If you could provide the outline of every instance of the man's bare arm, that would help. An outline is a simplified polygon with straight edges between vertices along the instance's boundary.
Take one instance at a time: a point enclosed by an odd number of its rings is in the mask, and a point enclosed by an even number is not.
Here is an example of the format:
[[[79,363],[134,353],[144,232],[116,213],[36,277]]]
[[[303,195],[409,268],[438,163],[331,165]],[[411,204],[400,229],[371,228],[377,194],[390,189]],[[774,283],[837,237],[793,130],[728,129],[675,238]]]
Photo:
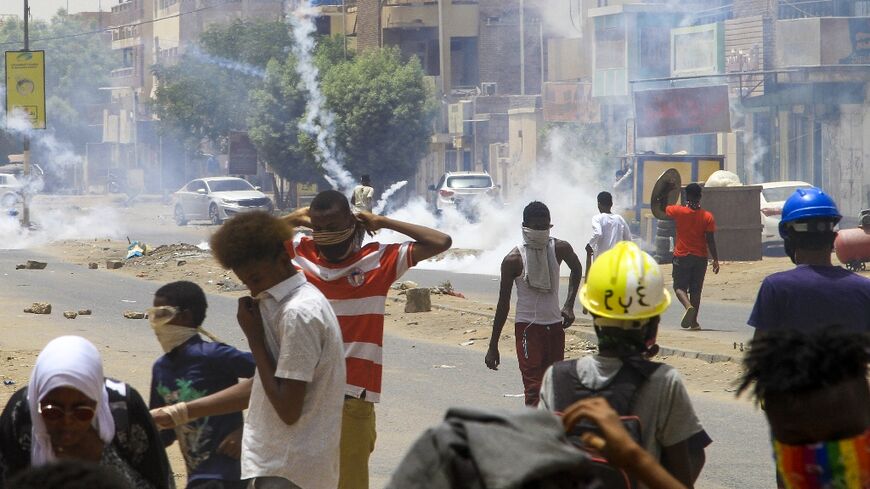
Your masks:
[[[575,316],[573,311],[577,295],[582,279],[583,268],[579,259],[569,242],[558,240],[556,242],[556,255],[560,263],[564,261],[569,267],[571,271],[569,281],[567,297],[561,312],[563,317],[563,327],[567,328],[574,322]]]
[[[452,245],[452,238],[448,235],[439,231],[423,226],[396,220],[366,212],[359,212],[357,217],[369,231],[373,232],[382,229],[388,229],[405,235],[415,240],[412,253],[413,264],[415,264],[448,250]]]
[[[720,267],[718,257],[718,253],[715,241],[715,233],[711,232],[707,232],[705,235],[707,243],[708,249],[713,259],[713,270],[715,274],[719,274]]]
[[[513,251],[506,256],[502,263],[498,304],[496,308],[493,324],[493,329],[485,361],[488,368],[496,370],[500,362],[500,355],[498,349],[498,343],[509,313],[511,297],[514,281],[521,274],[522,260],[517,251]]]

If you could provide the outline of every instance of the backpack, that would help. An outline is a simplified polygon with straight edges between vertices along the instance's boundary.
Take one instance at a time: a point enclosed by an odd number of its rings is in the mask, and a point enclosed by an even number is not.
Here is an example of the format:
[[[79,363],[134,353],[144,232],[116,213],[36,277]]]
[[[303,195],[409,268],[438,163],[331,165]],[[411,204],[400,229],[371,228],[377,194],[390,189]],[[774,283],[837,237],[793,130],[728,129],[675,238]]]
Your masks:
[[[624,426],[633,439],[642,447],[642,430],[640,419],[634,413],[633,406],[637,391],[649,378],[661,364],[637,358],[623,359],[623,365],[614,377],[609,382],[597,389],[588,388],[580,381],[577,371],[577,360],[563,361],[554,364],[552,382],[554,393],[554,410],[561,413],[575,402],[592,397],[604,397],[620,416]],[[577,447],[586,453],[592,461],[595,473],[607,488],[616,488],[637,489],[638,483],[624,471],[610,464],[604,455],[584,445],[581,440],[582,435],[589,432],[598,433],[599,429],[593,423],[584,420],[577,424],[568,435],[569,440]]]

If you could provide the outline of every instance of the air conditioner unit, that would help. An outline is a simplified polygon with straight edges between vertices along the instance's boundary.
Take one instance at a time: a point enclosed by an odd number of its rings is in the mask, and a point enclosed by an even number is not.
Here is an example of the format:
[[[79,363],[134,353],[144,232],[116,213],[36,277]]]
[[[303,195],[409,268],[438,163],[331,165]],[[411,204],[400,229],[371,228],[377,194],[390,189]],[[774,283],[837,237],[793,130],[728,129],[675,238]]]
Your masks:
[[[481,84],[481,94],[484,96],[495,96],[497,92],[497,82],[486,82]]]

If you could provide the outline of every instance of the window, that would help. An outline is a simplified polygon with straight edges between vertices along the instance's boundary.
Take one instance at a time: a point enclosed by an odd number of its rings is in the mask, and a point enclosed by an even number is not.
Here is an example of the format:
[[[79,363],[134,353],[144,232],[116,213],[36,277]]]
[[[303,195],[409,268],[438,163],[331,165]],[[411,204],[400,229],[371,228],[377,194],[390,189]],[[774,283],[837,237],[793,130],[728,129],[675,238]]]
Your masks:
[[[254,190],[250,183],[241,179],[227,179],[225,180],[217,180],[209,181],[208,184],[212,192],[242,191]]]
[[[8,184],[7,179],[8,178],[4,175],[0,175],[0,185],[6,185]]]
[[[466,176],[457,176],[448,178],[447,183],[447,187],[457,189],[472,189],[491,188],[493,185],[491,177],[487,175],[468,175]],[[470,152],[466,152],[467,156],[463,159],[467,159],[470,163]]]
[[[187,185],[187,190],[190,192],[196,192],[201,189],[203,190],[207,190],[206,186],[204,182],[200,180],[196,180]]]

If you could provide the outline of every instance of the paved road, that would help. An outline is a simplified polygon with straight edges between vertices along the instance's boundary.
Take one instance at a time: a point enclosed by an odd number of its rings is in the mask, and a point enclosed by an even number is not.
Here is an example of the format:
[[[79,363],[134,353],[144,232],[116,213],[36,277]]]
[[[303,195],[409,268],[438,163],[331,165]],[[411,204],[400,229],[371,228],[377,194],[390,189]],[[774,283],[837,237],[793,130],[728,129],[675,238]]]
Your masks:
[[[43,300],[52,302],[55,312],[52,316],[8,318],[17,328],[28,327],[27,338],[36,345],[44,344],[51,336],[64,333],[83,335],[121,355],[130,355],[126,375],[140,390],[147,391],[149,363],[161,353],[146,322],[121,319],[124,310],[146,308],[158,284],[100,270],[94,271],[49,260],[49,267],[42,271],[14,271],[14,265],[27,259],[39,258],[26,251],[0,251],[0,299],[10,311],[18,311],[32,301]],[[504,396],[521,393],[519,374],[515,362],[505,362],[497,373],[483,369],[479,353],[456,347],[411,341],[388,334],[385,340],[385,399],[378,409],[379,440],[372,462],[373,487],[382,487],[409,446],[423,430],[439,421],[448,407],[460,405],[520,408],[520,398]],[[692,393],[692,398],[706,428],[716,441],[709,449],[707,466],[698,487],[706,489],[771,487],[772,465],[769,458],[766,426],[762,416],[746,403],[702,393]],[[246,344],[234,321],[235,299],[210,294],[207,327],[228,342],[241,346]],[[94,316],[70,321],[61,318],[60,311],[92,307]],[[423,272],[417,278],[430,281],[429,272]],[[0,351],[6,341],[0,335]],[[445,364],[456,368],[435,368]]]
[[[751,305],[722,301],[701,302],[700,319],[706,331],[725,342],[744,342],[753,335],[754,329],[746,325],[751,309]],[[418,283],[422,286],[434,286],[449,280],[456,290],[464,294],[468,299],[491,304],[498,303],[498,276],[467,274],[431,270],[411,269],[404,278]],[[679,323],[683,313],[681,305],[675,301],[664,314],[661,327],[665,329],[680,330]],[[562,290],[564,299],[567,287],[563,278]],[[576,312],[579,313],[579,304]]]

